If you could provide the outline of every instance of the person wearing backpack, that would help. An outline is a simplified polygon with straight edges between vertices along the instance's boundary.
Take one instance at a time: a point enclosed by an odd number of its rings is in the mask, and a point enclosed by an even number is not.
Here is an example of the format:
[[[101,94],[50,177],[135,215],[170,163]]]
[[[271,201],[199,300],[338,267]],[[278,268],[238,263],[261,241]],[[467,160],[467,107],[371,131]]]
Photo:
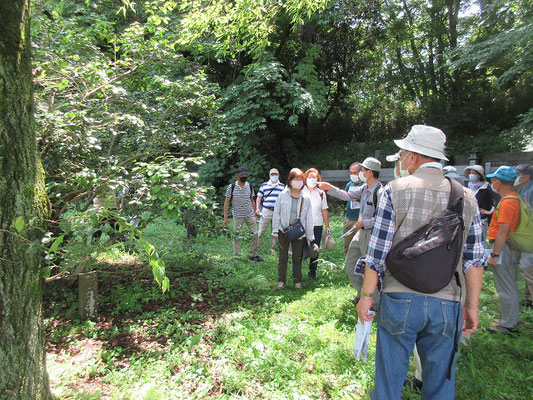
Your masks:
[[[257,255],[259,251],[258,244],[258,235],[257,224],[255,216],[255,203],[254,199],[255,193],[251,184],[247,182],[248,176],[248,170],[241,166],[236,171],[237,180],[228,186],[225,194],[224,213],[224,224],[229,227],[228,212],[231,201],[234,226],[233,252],[234,251],[233,259],[238,259],[240,254],[242,224],[246,223],[252,234],[252,238],[250,242],[249,255],[249,260],[256,262],[261,262],[264,260]]]
[[[369,312],[373,304],[372,292],[379,286],[382,292],[377,315],[377,328],[375,384],[370,397],[375,400],[400,400],[403,384],[409,368],[409,358],[416,343],[421,362],[423,379],[422,399],[453,399],[455,395],[455,365],[461,334],[472,334],[478,327],[478,306],[483,277],[483,258],[484,250],[480,215],[476,200],[471,191],[455,182],[444,177],[440,160],[447,160],[444,153],[446,137],[440,129],[423,125],[414,125],[403,140],[394,140],[400,150],[400,178],[388,183],[382,191],[366,255],[357,261],[355,272],[364,276],[360,299],[356,307],[360,321],[371,321],[374,315]]]
[[[257,198],[256,215],[260,215],[261,217],[259,225],[258,242],[258,248],[261,249],[262,247],[265,235],[268,229],[271,224],[275,202],[279,194],[285,189],[285,185],[279,181],[279,172],[276,168],[272,168],[269,173],[270,180],[262,184],[258,192]],[[274,253],[276,242],[272,237],[269,249],[270,253]]]
[[[519,228],[521,207],[518,195],[515,191],[513,185],[518,175],[515,169],[508,166],[501,166],[492,174],[486,176],[491,179],[491,188],[501,196],[501,200],[493,214],[487,235],[488,240],[493,244],[491,255],[487,260],[487,265],[492,268],[495,287],[500,298],[501,314],[498,325],[490,327],[488,331],[492,333],[503,334],[516,333],[519,316],[519,294],[517,282],[516,267],[520,257],[520,252],[511,246],[510,236]]]
[[[360,166],[359,178],[364,184],[350,191],[344,191],[326,182],[319,182],[318,184],[321,189],[326,190],[328,194],[341,200],[346,201],[352,200],[360,201],[361,207],[359,219],[354,225],[355,234],[350,244],[345,259],[345,270],[353,287],[358,291],[358,297],[360,294],[362,280],[361,276],[355,274],[354,270],[357,260],[366,253],[371,230],[374,224],[374,218],[380,191],[382,185],[379,179],[381,168],[381,162],[374,157],[367,157]],[[376,290],[375,296],[376,304],[379,300],[379,294]]]
[[[514,169],[518,172],[518,176],[515,181],[514,185],[519,195],[528,203],[531,208],[533,208],[533,166],[526,164],[520,164]],[[524,307],[533,309],[533,253],[521,253],[519,266],[523,277],[526,283],[525,294],[526,299],[519,304]]]

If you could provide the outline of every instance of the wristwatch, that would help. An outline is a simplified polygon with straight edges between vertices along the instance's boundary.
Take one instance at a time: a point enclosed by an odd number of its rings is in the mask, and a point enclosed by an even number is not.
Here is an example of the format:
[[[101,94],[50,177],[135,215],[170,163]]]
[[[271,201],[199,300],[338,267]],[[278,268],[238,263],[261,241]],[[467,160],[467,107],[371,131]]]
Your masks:
[[[491,252],[490,256],[493,257],[499,257],[499,254],[497,254],[493,252]]]

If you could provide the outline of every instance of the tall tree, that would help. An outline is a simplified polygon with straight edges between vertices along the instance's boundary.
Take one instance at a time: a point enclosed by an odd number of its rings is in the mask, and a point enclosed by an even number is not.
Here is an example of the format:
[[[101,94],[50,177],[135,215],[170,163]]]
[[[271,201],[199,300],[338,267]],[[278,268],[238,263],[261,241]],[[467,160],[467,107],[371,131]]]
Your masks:
[[[33,116],[33,101],[31,71],[30,12],[29,0],[2,0],[0,4],[0,13],[3,17],[3,22],[0,26],[0,167],[2,172],[0,176],[0,392],[0,398],[27,399],[51,399],[45,365],[44,331],[42,317],[42,284],[39,255],[28,252],[28,241],[39,237],[39,226],[48,209],[48,201],[44,191],[43,173],[37,153]]]

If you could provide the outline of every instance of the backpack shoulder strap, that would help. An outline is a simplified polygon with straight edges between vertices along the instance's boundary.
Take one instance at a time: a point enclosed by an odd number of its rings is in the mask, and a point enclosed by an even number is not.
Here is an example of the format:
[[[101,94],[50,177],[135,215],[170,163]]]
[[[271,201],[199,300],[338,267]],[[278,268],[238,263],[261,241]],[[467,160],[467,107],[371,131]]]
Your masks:
[[[232,200],[234,192],[236,182],[234,181],[231,185],[231,193],[230,200]]]
[[[462,217],[463,212],[463,208],[464,196],[463,186],[453,179],[446,177],[446,178],[450,183],[451,186],[449,199],[447,208],[457,213]]]

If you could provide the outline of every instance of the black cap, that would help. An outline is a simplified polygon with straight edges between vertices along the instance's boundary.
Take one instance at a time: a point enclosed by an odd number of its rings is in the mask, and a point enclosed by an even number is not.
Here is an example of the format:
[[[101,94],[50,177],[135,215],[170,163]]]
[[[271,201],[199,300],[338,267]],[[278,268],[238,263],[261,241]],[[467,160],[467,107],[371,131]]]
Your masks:
[[[239,174],[248,174],[248,169],[247,171],[246,167],[240,166],[239,168],[238,166],[236,173]]]

